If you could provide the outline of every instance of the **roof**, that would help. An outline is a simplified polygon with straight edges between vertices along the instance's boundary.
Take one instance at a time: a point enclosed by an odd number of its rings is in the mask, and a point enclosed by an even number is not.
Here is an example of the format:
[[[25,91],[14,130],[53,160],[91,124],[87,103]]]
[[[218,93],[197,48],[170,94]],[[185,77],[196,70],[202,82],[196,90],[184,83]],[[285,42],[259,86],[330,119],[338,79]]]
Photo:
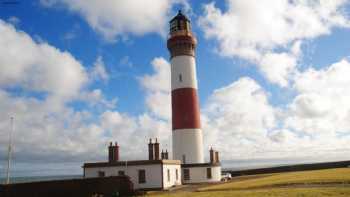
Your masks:
[[[177,15],[172,19],[171,18],[170,23],[175,20],[183,20],[191,22],[190,21],[184,14],[182,14],[181,10],[179,10]]]
[[[146,165],[161,164],[176,165],[180,165],[182,161],[178,160],[135,160],[133,161],[126,161],[108,162],[103,162],[89,163],[85,163],[83,166],[83,168],[88,168],[101,167],[105,167],[122,166],[127,166]]]
[[[181,167],[183,168],[187,168],[202,167],[210,167],[221,166],[221,163],[195,163],[193,164],[181,164]]]

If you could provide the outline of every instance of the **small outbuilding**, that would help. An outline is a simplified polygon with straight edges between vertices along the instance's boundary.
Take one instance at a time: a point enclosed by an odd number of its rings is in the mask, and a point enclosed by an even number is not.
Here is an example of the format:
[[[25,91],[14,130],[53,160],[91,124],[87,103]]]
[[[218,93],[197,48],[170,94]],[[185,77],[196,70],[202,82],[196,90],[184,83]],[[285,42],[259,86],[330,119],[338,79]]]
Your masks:
[[[161,190],[170,188],[177,185],[181,185],[181,160],[168,160],[168,152],[163,152],[162,150],[161,159],[159,156],[159,143],[156,141],[154,144],[150,139],[149,148],[149,160],[119,161],[119,147],[116,143],[115,145],[110,144],[109,149],[109,161],[107,162],[85,163],[83,167],[84,171],[84,178],[100,177],[121,176],[128,176],[133,183],[134,189],[151,190]]]

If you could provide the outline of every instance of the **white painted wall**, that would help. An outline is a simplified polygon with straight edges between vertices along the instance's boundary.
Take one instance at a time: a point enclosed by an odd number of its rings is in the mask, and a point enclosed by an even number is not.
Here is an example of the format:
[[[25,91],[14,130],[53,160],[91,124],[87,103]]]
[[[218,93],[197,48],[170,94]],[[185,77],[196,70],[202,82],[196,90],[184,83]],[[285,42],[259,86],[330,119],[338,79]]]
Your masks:
[[[186,169],[190,169],[190,180],[184,180],[184,177],[182,177],[183,182],[184,184],[189,183],[196,183],[213,182],[217,182],[221,181],[221,166],[214,166],[210,167],[212,170],[212,177],[211,179],[207,179],[207,168],[210,168],[208,167],[200,167],[184,168],[181,170]]]
[[[188,56],[184,55],[182,56],[177,56],[172,58],[171,61],[171,84],[172,90],[178,89],[181,88],[193,88],[197,89],[197,85],[196,68],[195,58],[192,56]],[[182,81],[180,81],[179,77],[181,74]]]
[[[127,168],[124,166],[99,167],[91,168],[85,168],[85,177],[87,178],[98,177],[98,172],[101,171],[105,172],[105,177],[112,176],[117,176],[119,170],[123,170],[125,173],[125,175],[128,175],[133,183],[135,189],[152,188],[162,188],[162,178],[163,180],[163,184],[165,189],[173,186],[174,185],[181,185],[181,166],[172,164],[163,164],[163,169],[161,164],[154,164],[152,165],[144,165],[128,166]],[[138,170],[143,169],[146,171],[146,183],[138,184]],[[177,181],[175,178],[175,169],[178,169],[179,174],[179,178]],[[167,169],[170,169],[170,181],[168,181],[167,176]],[[162,170],[163,172],[163,178],[162,175]]]
[[[85,176],[86,178],[93,177],[98,177],[98,173],[99,171],[103,171],[105,172],[105,176],[117,176],[119,170],[124,170],[126,175],[128,175],[133,183],[135,189],[148,188],[158,188],[162,187],[162,181],[161,183],[162,178],[161,173],[162,169],[161,168],[161,164],[155,164],[153,165],[144,165],[128,166],[127,168],[123,166],[100,167],[92,168],[86,168],[85,171]],[[138,170],[139,170],[143,168],[146,172],[146,183],[139,184],[138,181]]]
[[[181,177],[182,177],[181,173],[181,169],[180,165],[170,165],[164,164],[163,167],[163,178],[164,188],[166,189],[171,187],[175,185],[181,185]],[[167,170],[169,169],[170,171],[170,181],[168,181],[167,174]],[[178,171],[178,178],[176,181],[176,168]]]
[[[194,163],[204,163],[203,146],[203,138],[201,129],[177,129],[172,132],[173,155],[173,159],[177,160],[181,160],[182,164],[184,162],[183,159],[183,155],[185,155],[187,164]]]

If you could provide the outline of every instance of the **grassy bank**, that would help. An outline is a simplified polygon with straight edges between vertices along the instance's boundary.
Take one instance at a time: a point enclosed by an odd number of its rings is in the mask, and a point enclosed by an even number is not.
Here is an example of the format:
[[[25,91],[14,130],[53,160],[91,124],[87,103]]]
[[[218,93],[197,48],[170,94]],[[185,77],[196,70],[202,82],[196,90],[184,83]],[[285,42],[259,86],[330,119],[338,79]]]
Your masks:
[[[252,176],[251,177],[243,176],[227,183],[214,185],[200,186],[190,192],[188,188],[183,191],[162,192],[150,194],[150,196],[175,196],[173,197],[182,196],[204,197],[215,196],[241,196],[262,197],[267,196],[271,197],[276,196],[282,197],[299,196],[307,197],[332,196],[350,196],[350,168],[342,168],[338,169],[320,170],[314,171],[296,172],[282,173],[256,177]]]

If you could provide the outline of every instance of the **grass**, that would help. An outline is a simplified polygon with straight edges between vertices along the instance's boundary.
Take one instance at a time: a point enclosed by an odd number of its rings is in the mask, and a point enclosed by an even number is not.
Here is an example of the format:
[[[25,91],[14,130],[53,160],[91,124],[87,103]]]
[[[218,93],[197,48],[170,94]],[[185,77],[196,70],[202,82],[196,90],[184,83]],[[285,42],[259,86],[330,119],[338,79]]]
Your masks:
[[[332,188],[324,187],[320,187],[318,188],[284,188],[266,189],[252,190],[248,190],[228,191],[230,190],[222,191],[218,191],[196,192],[184,192],[166,193],[162,193],[151,195],[157,197],[233,197],[231,196],[238,197],[326,197],[333,196],[346,197],[350,197],[350,188],[342,187],[330,187]]]
[[[265,177],[234,182],[206,187],[200,189],[200,191],[221,190],[243,189],[256,188],[276,186],[282,186],[300,184],[312,184],[339,183],[337,184],[346,183],[350,183],[350,168],[341,168],[337,169],[321,170],[312,171],[296,172],[273,174]]]
[[[337,169],[321,170],[314,171],[294,172],[286,173],[270,174],[265,176],[251,177],[244,176],[231,182],[220,184],[200,187],[194,191],[184,191],[160,192],[151,194],[151,196],[166,197],[164,196],[173,197],[187,196],[196,197],[201,197],[220,196],[224,197],[228,196],[243,197],[292,197],[311,197],[334,196],[350,196],[350,168],[341,168]]]

